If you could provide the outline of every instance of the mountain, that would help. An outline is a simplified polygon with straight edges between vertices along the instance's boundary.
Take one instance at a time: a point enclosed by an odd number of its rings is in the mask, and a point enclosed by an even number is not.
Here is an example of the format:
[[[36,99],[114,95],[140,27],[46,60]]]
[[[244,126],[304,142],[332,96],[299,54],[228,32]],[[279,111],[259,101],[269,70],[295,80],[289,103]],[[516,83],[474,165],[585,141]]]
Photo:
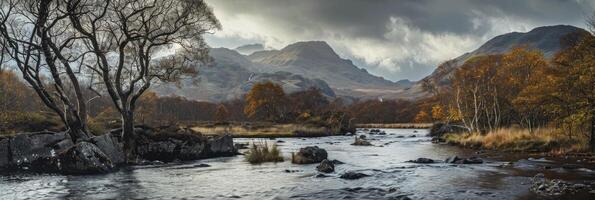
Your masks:
[[[165,96],[182,96],[191,99],[196,100],[218,102],[238,98],[247,93],[255,83],[270,81],[281,85],[287,93],[305,90],[314,87],[320,89],[323,94],[329,97],[335,97],[335,93],[328,85],[325,81],[318,79],[312,79],[287,72],[260,73],[249,69],[258,68],[258,64],[255,64],[237,51],[225,48],[213,48],[208,52],[214,60],[213,66],[198,66],[199,76],[192,80],[187,80],[182,83],[181,88],[173,84],[164,84],[156,86],[154,90],[160,95]]]
[[[466,53],[456,58],[447,61],[438,66],[434,72],[412,86],[411,91],[417,91],[417,95],[424,96],[418,93],[423,93],[423,83],[431,83],[440,86],[448,85],[450,83],[450,79],[456,70],[461,66],[469,59],[475,56],[495,54],[501,54],[508,51],[512,48],[519,45],[526,45],[530,48],[541,50],[546,58],[550,58],[563,48],[563,44],[561,40],[568,35],[572,33],[579,33],[576,35],[586,34],[590,34],[583,29],[577,27],[565,25],[558,25],[554,26],[548,26],[538,27],[528,32],[523,33],[517,32],[513,32],[497,36],[491,39],[472,52]]]
[[[240,46],[234,49],[236,51],[241,54],[245,55],[249,55],[253,53],[258,51],[262,51],[266,49],[264,47],[262,44],[250,44],[246,45]]]
[[[324,80],[340,96],[346,96],[370,98],[376,98],[396,94],[402,92],[406,87],[402,85],[368,73],[365,69],[355,66],[351,60],[341,58],[325,41],[307,41],[305,42],[298,42],[287,46],[280,50],[274,50],[255,52],[247,57],[253,62],[259,64],[258,69],[252,69],[264,72],[271,72],[284,71],[310,78],[319,79]]]

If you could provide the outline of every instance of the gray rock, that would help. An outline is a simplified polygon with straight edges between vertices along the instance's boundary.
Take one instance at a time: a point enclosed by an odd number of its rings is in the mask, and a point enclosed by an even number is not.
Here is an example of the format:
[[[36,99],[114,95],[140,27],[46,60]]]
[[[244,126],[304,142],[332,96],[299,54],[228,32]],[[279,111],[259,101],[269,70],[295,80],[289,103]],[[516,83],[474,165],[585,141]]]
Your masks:
[[[10,163],[11,163],[10,156],[9,142],[9,138],[1,137],[0,138],[0,168],[4,168],[9,167]]]
[[[326,159],[325,159],[316,167],[318,171],[325,173],[329,173],[334,172],[334,166],[333,162]]]
[[[106,154],[102,152],[103,151],[93,144],[88,142],[80,142],[68,149],[58,154],[55,159],[55,163],[59,171],[65,174],[93,174],[104,173],[112,171],[115,167],[112,162]]]
[[[410,160],[406,162],[416,163],[425,164],[433,163],[436,162],[432,159],[426,158],[419,158],[415,160]]]
[[[483,162],[484,161],[480,158],[476,157],[469,157],[471,158],[466,158],[455,162],[455,163],[460,164],[482,164]]]
[[[358,138],[356,136],[354,143],[350,144],[352,145],[359,146],[371,146],[372,144],[368,141],[364,139]]]
[[[292,163],[297,164],[307,164],[318,163],[326,159],[327,159],[328,154],[327,154],[326,150],[320,148],[316,146],[307,146],[309,147],[302,148],[296,153],[292,155]]]
[[[445,163],[454,163],[462,159],[457,156],[450,156],[452,157],[448,157],[445,161]]]
[[[44,131],[44,132],[27,133],[19,134],[10,139],[10,151],[12,158],[11,164],[19,166],[22,165],[29,165],[39,159],[47,159],[54,156],[57,152],[62,150],[70,144],[63,140],[70,140],[69,135],[63,132],[59,133],[49,132]]]
[[[110,158],[114,165],[120,165],[125,163],[125,155],[123,149],[123,144],[119,142],[117,138],[114,137],[112,133],[106,133],[106,134],[94,137],[89,140],[95,145]]]
[[[346,173],[340,176],[340,178],[349,180],[353,180],[358,179],[369,176],[369,175],[363,173],[355,172],[346,172]]]
[[[233,137],[228,134],[224,134],[226,135],[211,137],[208,141],[208,145],[211,153],[215,155],[231,156],[237,154],[237,150],[234,145],[233,142]]]

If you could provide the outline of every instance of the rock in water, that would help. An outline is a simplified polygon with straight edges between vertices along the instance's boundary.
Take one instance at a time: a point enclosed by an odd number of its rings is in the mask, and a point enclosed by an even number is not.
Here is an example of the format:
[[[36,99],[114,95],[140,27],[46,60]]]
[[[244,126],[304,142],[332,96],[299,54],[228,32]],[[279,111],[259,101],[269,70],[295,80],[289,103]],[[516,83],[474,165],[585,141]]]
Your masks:
[[[406,162],[416,163],[425,164],[433,163],[436,162],[432,159],[426,158],[419,158],[415,160],[410,160]]]
[[[0,137],[0,169],[3,168],[8,167],[10,164],[10,154],[9,149],[10,151],[9,144],[9,138]]]
[[[355,141],[356,142],[352,143],[352,145],[359,146],[371,146],[372,144],[368,141],[364,139],[358,138],[356,136]]]
[[[462,159],[457,156],[450,156],[452,157],[448,157],[445,161],[445,163],[455,163],[460,160]]]
[[[125,163],[125,155],[123,151],[123,144],[119,142],[117,138],[112,135],[114,134],[110,133],[106,133],[106,134],[94,137],[89,140],[95,145],[110,158],[114,165],[120,165]]]
[[[334,171],[334,166],[333,162],[326,159],[325,159],[316,167],[318,171],[325,173],[330,173]]]
[[[296,153],[292,155],[292,163],[297,164],[307,164],[318,163],[326,159],[327,159],[328,154],[327,154],[326,150],[320,148],[316,146],[307,146],[309,147],[302,148]]]
[[[477,157],[469,157],[471,158],[466,158],[458,161],[455,163],[460,164],[482,164],[483,162],[483,160]]]
[[[12,157],[11,164],[17,166],[26,165],[30,165],[38,160],[44,160],[52,157],[55,153],[63,150],[73,145],[68,134],[64,132],[58,133],[45,131],[41,132],[27,133],[18,134],[11,138],[10,139],[10,153]]]
[[[232,136],[228,134],[225,134],[225,135],[213,137],[208,139],[208,144],[210,152],[213,155],[207,155],[207,157],[222,156],[232,156],[237,154],[237,150],[234,145]]]
[[[98,147],[91,143],[87,142],[80,142],[68,149],[58,154],[55,159],[55,164],[60,172],[67,174],[94,174],[105,173],[110,171],[114,169],[114,165],[107,155],[101,151]]]
[[[346,173],[340,176],[340,178],[349,180],[353,180],[358,179],[369,176],[369,175],[363,173],[355,172],[346,172]]]

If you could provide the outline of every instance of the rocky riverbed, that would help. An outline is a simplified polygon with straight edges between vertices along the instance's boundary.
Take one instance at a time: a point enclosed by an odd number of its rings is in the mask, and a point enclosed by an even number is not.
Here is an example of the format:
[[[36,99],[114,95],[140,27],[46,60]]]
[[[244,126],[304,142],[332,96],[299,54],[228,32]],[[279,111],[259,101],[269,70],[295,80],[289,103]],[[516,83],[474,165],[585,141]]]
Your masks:
[[[371,146],[353,146],[354,136],[337,136],[318,138],[284,138],[277,143],[286,158],[286,162],[251,165],[241,156],[212,158],[193,161],[180,160],[168,163],[155,160],[147,162],[143,165],[125,167],[113,173],[88,176],[74,176],[54,174],[22,173],[4,173],[0,178],[0,199],[51,199],[60,198],[83,199],[108,199],[119,198],[142,199],[332,199],[595,199],[592,183],[595,179],[594,165],[585,162],[566,164],[547,158],[523,156],[495,156],[447,145],[433,144],[430,137],[426,137],[427,130],[405,129],[382,129],[386,134],[369,134],[362,132]],[[327,160],[321,168],[320,163],[304,164],[292,164],[291,153],[308,146],[316,146],[326,150]],[[258,139],[248,139],[234,138],[235,143],[247,143]],[[557,192],[562,188],[573,188],[567,192]],[[277,140],[266,139],[269,143]]]

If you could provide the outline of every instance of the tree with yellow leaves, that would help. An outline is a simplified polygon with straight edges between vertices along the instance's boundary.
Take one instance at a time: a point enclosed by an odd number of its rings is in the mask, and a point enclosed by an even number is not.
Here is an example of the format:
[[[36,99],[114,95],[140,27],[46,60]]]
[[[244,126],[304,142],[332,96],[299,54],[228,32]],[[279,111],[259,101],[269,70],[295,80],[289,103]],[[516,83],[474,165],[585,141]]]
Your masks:
[[[246,102],[247,104],[244,109],[244,113],[249,117],[254,119],[270,121],[278,121],[284,119],[286,97],[282,87],[280,85],[269,82],[262,83],[258,83],[253,86],[249,92],[246,97]]]

